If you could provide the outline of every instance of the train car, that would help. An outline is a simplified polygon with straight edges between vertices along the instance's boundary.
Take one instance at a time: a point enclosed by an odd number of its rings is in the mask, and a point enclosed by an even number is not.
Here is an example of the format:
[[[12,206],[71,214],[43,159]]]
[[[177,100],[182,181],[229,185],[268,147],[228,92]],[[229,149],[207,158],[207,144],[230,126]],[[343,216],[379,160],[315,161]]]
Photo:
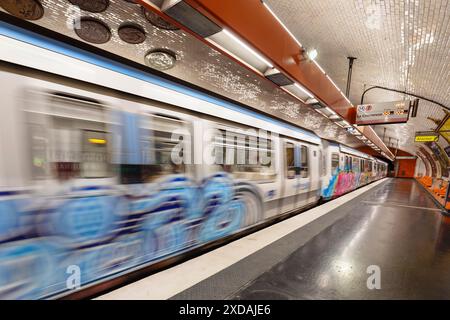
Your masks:
[[[322,195],[323,199],[328,200],[337,197],[354,190],[369,183],[382,178],[386,176],[387,163],[363,153],[359,151],[336,143],[328,142],[324,142],[323,147],[327,155],[327,170],[324,179],[322,179]]]
[[[52,44],[51,51],[45,47],[49,40],[32,43],[36,38],[18,39],[2,37],[0,72],[2,104],[0,124],[0,299],[34,299],[59,297],[190,251],[223,238],[315,205],[322,199],[328,200],[385,176],[382,162],[351,148],[321,139],[313,133],[242,107],[175,84],[170,84],[130,67],[110,62],[106,64],[104,59]]]

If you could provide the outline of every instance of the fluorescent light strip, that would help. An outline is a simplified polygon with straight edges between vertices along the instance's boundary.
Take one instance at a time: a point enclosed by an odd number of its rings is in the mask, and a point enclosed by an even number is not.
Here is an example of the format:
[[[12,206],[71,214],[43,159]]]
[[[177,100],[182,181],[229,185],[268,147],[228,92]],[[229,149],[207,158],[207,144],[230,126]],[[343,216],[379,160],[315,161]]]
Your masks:
[[[278,17],[272,10],[265,2],[262,2],[263,4],[272,15],[281,25],[285,30],[297,44],[301,47],[303,47],[302,45],[299,41],[292,33],[282,21]]]
[[[231,38],[241,46],[251,53],[261,61],[271,68],[273,68],[274,67],[272,63],[271,63],[266,59],[258,53],[245,43],[241,40],[235,35],[233,33],[226,29],[223,29],[223,32],[228,36]]]
[[[301,43],[298,40],[287,27],[281,20],[265,2],[262,2],[265,7],[280,24],[296,43],[301,47],[303,47]],[[319,69],[332,83],[339,91],[341,94],[349,104],[353,105],[351,101],[348,98],[340,89],[334,82],[326,73],[325,71],[319,64],[316,60],[313,60],[314,63]],[[303,88],[296,84],[295,85],[309,96],[309,97],[314,98],[311,93]],[[337,114],[329,108],[327,108],[327,110],[331,111],[333,115]]]
[[[320,69],[322,73],[326,75],[327,78],[334,86],[345,99],[346,101],[352,105],[353,105],[351,101],[348,98],[337,85],[331,78],[323,69],[315,60],[314,62],[319,69]]]
[[[326,75],[326,73],[322,67],[320,66],[316,60],[313,61],[315,64],[324,75]]]
[[[328,80],[332,83],[339,92],[341,92],[340,88],[338,87],[328,74],[326,76]]]
[[[319,109],[316,109],[314,110],[323,116],[327,118],[329,117],[325,114]]]
[[[333,115],[337,115],[335,111],[328,107],[324,108]]]
[[[314,96],[307,90],[303,87],[297,83],[294,83],[295,88],[296,87],[306,94],[311,98],[314,98]]]
[[[299,41],[292,33],[276,14],[273,11],[265,2],[262,2],[265,7],[280,24],[296,43],[301,47],[303,47],[301,43]],[[327,77],[332,83],[339,91],[349,104],[353,105],[351,101],[348,98],[327,74],[325,71],[319,64],[316,60],[312,60],[315,64],[323,74],[327,76]]]
[[[345,99],[345,100],[351,104],[352,104],[345,94],[340,90],[339,91],[341,94]]]

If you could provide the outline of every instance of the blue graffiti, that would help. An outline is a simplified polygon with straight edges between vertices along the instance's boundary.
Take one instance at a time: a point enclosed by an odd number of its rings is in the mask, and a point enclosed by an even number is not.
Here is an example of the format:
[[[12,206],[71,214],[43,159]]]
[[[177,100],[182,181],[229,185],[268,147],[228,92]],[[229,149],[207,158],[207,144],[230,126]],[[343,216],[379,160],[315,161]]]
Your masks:
[[[197,184],[187,177],[179,175],[169,177],[157,184],[144,184],[120,189],[95,187],[73,190],[69,193],[45,198],[37,196],[15,201],[0,201],[0,241],[17,236],[24,210],[19,208],[31,207],[33,231],[23,236],[29,240],[13,240],[0,246],[0,298],[18,298],[33,299],[51,296],[69,291],[66,285],[68,267],[76,265],[80,270],[82,286],[141,265],[145,265],[214,240],[233,234],[243,228],[246,211],[246,204],[236,193],[236,188],[232,179],[225,173],[217,173]]]

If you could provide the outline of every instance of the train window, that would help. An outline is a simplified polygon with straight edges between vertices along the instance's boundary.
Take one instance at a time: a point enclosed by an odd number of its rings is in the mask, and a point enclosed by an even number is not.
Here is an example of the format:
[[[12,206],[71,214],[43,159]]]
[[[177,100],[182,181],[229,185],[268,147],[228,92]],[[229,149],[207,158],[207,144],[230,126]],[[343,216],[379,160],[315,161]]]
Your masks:
[[[259,136],[255,133],[232,129],[231,128],[226,130],[222,129],[218,129],[214,141],[215,146],[214,150],[215,154],[215,163],[221,166],[224,171],[231,173],[237,178],[241,178],[256,181],[260,181],[273,180],[276,175],[273,161],[273,144],[271,139]]]
[[[90,130],[82,129],[82,156],[80,170],[80,176],[84,178],[100,178],[107,177],[111,175],[108,150],[107,146],[109,139],[108,133],[105,131]]]
[[[112,176],[108,146],[110,140],[105,121],[95,121],[104,117],[102,108],[95,110],[92,106],[89,110],[90,116],[89,120],[55,116],[51,116],[52,127],[50,131],[50,164],[54,174],[60,180],[65,180],[71,178],[103,178]]]
[[[339,166],[339,154],[337,153],[332,153],[331,158],[331,173],[334,174],[336,170]]]
[[[325,155],[322,151],[321,149],[319,152],[321,167],[321,176],[325,176],[326,174],[326,159]]]
[[[363,172],[364,172],[364,169],[365,163],[364,159],[360,159],[360,171]]]
[[[186,171],[186,155],[191,147],[188,127],[187,123],[179,119],[162,115],[146,114],[140,116],[139,120],[139,141],[126,141],[122,147],[122,154],[125,159],[122,159],[120,167],[121,183],[126,184],[149,183],[163,176],[174,174],[184,174]],[[133,146],[133,143],[140,143],[142,157],[137,161],[131,161],[126,158],[129,153],[133,151],[128,149]],[[178,132],[179,139],[174,139],[173,132]],[[181,159],[174,159],[175,156]],[[128,138],[138,138],[132,136]]]
[[[373,170],[372,165],[372,161],[368,161],[368,172],[372,172],[372,168]]]
[[[38,119],[34,119],[35,117],[42,118],[42,116],[35,114],[28,114],[28,123],[29,121],[28,130],[30,139],[31,155],[31,174],[33,179],[46,179],[49,175],[49,168],[47,152],[48,150],[48,140],[47,129],[44,125],[38,124]],[[37,123],[33,123],[34,120]]]
[[[343,169],[346,171],[350,170],[349,169],[349,157],[347,156],[345,156],[344,167]]]
[[[110,161],[110,136],[106,119],[106,114],[104,106],[95,101],[81,99],[76,97],[45,93],[41,93],[45,98],[45,105],[30,106],[26,113],[31,144],[31,159],[32,167],[31,171],[33,179],[44,179],[52,177],[62,181],[75,178],[101,178],[110,177],[114,175]]]
[[[354,172],[359,172],[359,159],[355,157],[353,159],[352,167]]]
[[[309,148],[306,146],[301,145],[301,154],[300,165],[301,163],[300,172],[300,176],[303,178],[305,178],[309,176],[309,157],[308,152],[309,154]]]
[[[293,143],[286,142],[285,146],[286,162],[286,178],[289,179],[294,179],[296,175],[295,156],[295,147]]]

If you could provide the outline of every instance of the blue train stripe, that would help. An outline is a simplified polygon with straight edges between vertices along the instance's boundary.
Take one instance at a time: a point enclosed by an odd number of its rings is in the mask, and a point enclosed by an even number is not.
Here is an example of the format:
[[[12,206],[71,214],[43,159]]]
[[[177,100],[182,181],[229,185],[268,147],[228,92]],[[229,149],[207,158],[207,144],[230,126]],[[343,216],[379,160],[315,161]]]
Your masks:
[[[188,87],[136,69],[117,62],[80,49],[74,46],[63,43],[57,41],[10,24],[0,21],[0,34],[5,36],[61,54],[113,71],[141,80],[203,100],[226,108],[235,111],[248,115],[303,134],[315,140],[315,143],[319,144],[321,140],[317,135],[290,124],[284,122],[247,109],[232,103],[192,89]]]

